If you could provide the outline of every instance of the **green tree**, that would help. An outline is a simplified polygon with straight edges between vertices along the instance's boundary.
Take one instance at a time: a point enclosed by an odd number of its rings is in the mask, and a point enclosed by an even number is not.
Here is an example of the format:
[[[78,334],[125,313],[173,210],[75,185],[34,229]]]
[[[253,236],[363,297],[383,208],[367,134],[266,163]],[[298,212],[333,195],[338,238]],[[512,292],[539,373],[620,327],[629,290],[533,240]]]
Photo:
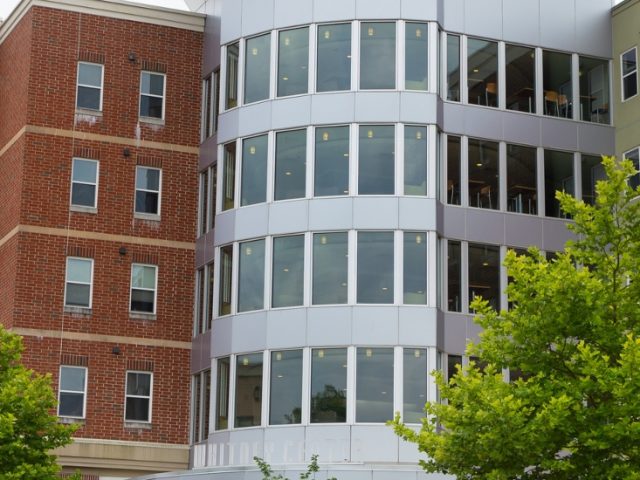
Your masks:
[[[636,173],[631,162],[605,158],[603,162],[609,179],[597,183],[597,202],[593,207],[562,193],[557,194],[563,208],[575,221],[569,226],[577,238],[567,243],[565,251],[550,262],[534,248],[521,257],[509,252],[504,263],[512,280],[506,291],[513,306],[510,311],[495,312],[482,299],[475,299],[472,305],[483,331],[477,343],[468,346],[468,354],[477,356],[486,367],[483,371],[473,364],[457,372],[448,385],[442,373],[434,373],[443,403],[428,403],[421,430],[417,432],[401,424],[398,417],[393,423],[397,434],[416,444],[429,457],[420,463],[426,471],[450,473],[460,479],[506,480],[510,479],[623,480],[640,479],[640,210],[639,191],[628,187],[628,178]],[[502,370],[507,367],[519,373],[517,381],[504,382]]]
[[[75,428],[59,424],[56,417],[49,413],[56,405],[56,400],[52,390],[50,376],[42,376],[24,367],[20,362],[23,347],[21,337],[6,330],[0,324],[0,480],[39,480],[56,479],[59,471],[55,456],[48,453],[51,449],[69,444],[72,440],[71,436]]]

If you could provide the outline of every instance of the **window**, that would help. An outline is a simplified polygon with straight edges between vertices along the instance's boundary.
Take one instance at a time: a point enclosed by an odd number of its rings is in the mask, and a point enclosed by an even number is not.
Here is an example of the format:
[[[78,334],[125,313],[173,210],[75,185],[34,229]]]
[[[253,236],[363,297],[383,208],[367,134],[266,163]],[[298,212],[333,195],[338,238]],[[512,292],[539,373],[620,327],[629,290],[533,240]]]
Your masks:
[[[217,119],[219,103],[219,70],[217,70],[203,80],[202,105],[202,128],[201,137],[203,141],[212,136],[217,130]]]
[[[446,190],[447,194],[446,203],[454,205],[461,205],[461,138],[456,136],[447,135],[447,183]]]
[[[234,427],[238,428],[256,426],[261,425],[262,391],[263,369],[263,353],[254,353],[256,354],[238,355],[236,359],[235,400],[235,418]]]
[[[329,25],[318,25],[317,50],[317,80],[316,92],[349,90],[351,87],[351,24],[329,24]]]
[[[137,166],[136,169],[135,209],[135,213],[146,215],[159,216],[160,212],[161,171],[160,169],[156,168],[141,166]]]
[[[606,174],[602,162],[602,158],[599,156],[587,155],[582,155],[581,158],[582,194],[582,199],[586,204],[595,205],[596,193],[596,185],[598,181],[606,179]]]
[[[470,302],[478,295],[489,302],[490,306],[494,309],[500,309],[500,258],[499,247],[495,246],[475,244],[468,244],[468,297]]]
[[[623,157],[632,161],[635,169],[640,171],[640,148],[635,148],[623,154]],[[636,174],[629,178],[629,183],[632,188],[638,188],[640,185],[640,173],[636,173]]]
[[[199,226],[198,230],[200,235],[204,234],[208,231],[208,227],[207,223],[208,219],[208,210],[209,201],[208,203],[209,191],[209,170],[200,173],[199,203],[198,220]]]
[[[71,205],[80,207],[97,208],[97,196],[98,182],[99,162],[94,160],[90,160],[75,158],[72,161]]]
[[[453,312],[462,312],[461,287],[461,264],[461,243],[458,241],[447,240],[447,310]]]
[[[205,306],[206,285],[205,268],[201,268],[196,271],[196,292],[194,328],[194,335],[202,334],[202,325]]]
[[[456,35],[447,34],[447,100],[459,102],[461,100],[460,95],[460,37]]]
[[[232,268],[233,260],[233,248],[231,244],[220,248],[220,278],[218,315],[227,315],[231,313]]]
[[[213,308],[214,270],[214,264],[210,263],[203,268],[196,270],[196,297],[194,329],[194,336],[208,331],[211,327]]]
[[[271,34],[265,34],[260,36],[249,39],[246,42],[244,88],[244,103],[246,104],[266,99],[269,97],[270,87],[270,58]]]
[[[405,88],[408,90],[415,90],[426,91],[428,87],[428,25],[425,23],[406,23],[405,30]]]
[[[564,191],[572,195],[574,194],[574,175],[573,154],[568,152],[545,150],[544,153],[545,199],[545,215],[549,217],[559,217],[563,216],[559,202],[556,198],[556,191]]]
[[[361,26],[360,39],[360,89],[395,89],[396,44],[396,23],[378,23],[362,22]]]
[[[348,238],[347,233],[318,233],[313,235],[313,276],[312,301],[313,305],[330,304],[347,304],[348,252]]]
[[[582,120],[605,124],[610,124],[609,93],[609,64],[607,60],[579,56],[579,73],[580,117]]]
[[[131,277],[131,288],[130,311],[133,312],[156,314],[157,275],[157,266],[137,264],[132,264]]]
[[[305,197],[306,191],[306,143],[307,138],[305,129],[292,131],[280,132],[276,134],[275,173],[275,180],[274,197],[275,201]]]
[[[295,236],[278,237],[273,239],[273,260],[272,283],[272,307],[274,308],[303,305],[304,277],[304,235],[297,235]]]
[[[544,92],[543,105],[545,115],[569,118],[572,118],[572,111],[571,107],[572,97],[572,58],[570,54],[547,51],[543,51],[543,88]]]
[[[70,307],[91,308],[92,300],[93,259],[72,257],[68,257],[66,261],[66,283],[64,305]]]
[[[241,206],[251,205],[258,203],[262,203],[266,201],[268,142],[267,134],[251,138],[243,140],[242,170],[241,179]]]
[[[621,65],[622,87],[622,100],[624,101],[638,94],[638,78],[637,55],[637,48],[635,47],[625,52],[621,56]]]
[[[346,423],[347,361],[347,348],[334,348],[332,349],[313,349],[311,363],[311,392],[310,419],[311,423]]]
[[[230,361],[229,357],[217,359],[217,380],[216,395],[215,430],[223,430],[229,428],[229,417],[230,373]]]
[[[537,210],[537,154],[535,148],[516,145],[507,145],[507,210],[511,212],[530,214],[536,214]]]
[[[427,143],[427,127],[405,126],[404,129],[404,194],[426,196],[427,194],[427,160],[428,156]]]
[[[394,353],[392,348],[357,348],[356,381],[356,422],[385,422],[393,418],[394,366]]]
[[[208,214],[209,212],[208,225],[209,229],[215,228],[215,220],[217,201],[217,165],[214,164],[209,170],[209,175],[211,183],[210,190],[208,201]]]
[[[81,418],[85,418],[87,386],[87,368],[83,367],[67,366],[60,366],[60,372],[58,406],[58,416],[64,417]]]
[[[103,65],[90,63],[78,62],[76,109],[102,111],[102,101],[103,75],[104,69]]]
[[[447,355],[447,383],[449,383],[453,377],[458,371],[458,370],[462,368],[462,356],[458,355]]]
[[[125,415],[125,421],[138,422],[143,422],[147,423],[151,422],[152,392],[152,373],[148,372],[127,371],[126,382]]]
[[[238,312],[242,312],[263,309],[264,305],[265,240],[256,240],[249,242],[240,243],[240,255],[238,271]]]
[[[348,195],[349,191],[349,142],[350,138],[349,127],[338,127],[320,128],[316,129],[315,148],[314,196],[329,196]]]
[[[427,248],[426,233],[422,232],[404,232],[403,253],[403,303],[408,304],[423,305],[427,305]]]
[[[165,74],[142,71],[141,76],[140,103],[140,117],[147,118],[164,119],[165,101]]]
[[[505,49],[506,59],[506,109],[534,113],[536,112],[535,77],[535,49],[521,46],[507,44]]]
[[[393,195],[395,190],[395,126],[361,125],[359,129],[359,151],[358,174],[358,194],[363,195],[378,195],[382,194]]]
[[[406,423],[421,423],[421,419],[425,416],[424,409],[427,400],[428,376],[429,372],[427,364],[427,349],[414,348],[404,348],[403,353],[403,421]]]
[[[206,370],[192,376],[192,410],[193,414],[192,421],[192,442],[195,443],[203,441],[207,439],[209,434],[210,403],[211,383],[211,370]]]
[[[278,78],[277,93],[278,97],[308,93],[308,88],[309,41],[309,31],[308,27],[283,31],[279,32],[278,67]]]
[[[494,42],[471,38],[469,38],[467,46],[468,52],[467,60],[468,64],[468,100],[470,104],[474,104],[494,107],[498,107],[498,43]]]
[[[232,142],[224,145],[224,164],[222,190],[222,209],[223,211],[234,208],[235,198],[235,182],[236,160],[236,143]]]
[[[239,50],[239,43],[235,43],[227,46],[226,53],[227,53],[226,68],[226,94],[225,109],[230,109],[238,106],[238,72]]]
[[[302,350],[293,350],[289,351],[277,351],[271,352],[271,378],[269,424],[273,425],[292,424],[301,424],[302,408]]]
[[[394,232],[359,232],[357,247],[357,303],[382,304],[392,304],[394,300]]]
[[[489,209],[499,209],[499,195],[498,184],[499,176],[498,143],[475,139],[468,139],[468,170],[469,206],[473,207]]]

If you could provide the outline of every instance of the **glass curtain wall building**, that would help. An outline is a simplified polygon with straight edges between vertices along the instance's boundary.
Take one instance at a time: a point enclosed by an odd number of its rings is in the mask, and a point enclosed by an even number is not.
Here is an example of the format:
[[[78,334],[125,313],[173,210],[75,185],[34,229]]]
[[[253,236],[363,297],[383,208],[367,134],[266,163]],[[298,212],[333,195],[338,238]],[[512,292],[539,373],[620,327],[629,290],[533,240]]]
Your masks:
[[[201,166],[201,207],[197,246],[198,288],[193,346],[192,467],[203,478],[242,478],[254,455],[267,459],[275,469],[299,470],[316,453],[330,474],[344,480],[361,478],[364,470],[375,478],[417,478],[418,449],[397,438],[385,423],[398,411],[406,422],[418,426],[425,401],[439,401],[431,372],[437,368],[451,374],[459,363],[466,364],[465,344],[479,334],[468,305],[475,296],[485,297],[495,308],[509,308],[504,291],[508,280],[502,261],[509,248],[522,249],[533,245],[553,254],[570,237],[554,194],[560,189],[592,203],[595,182],[602,174],[597,158],[615,151],[611,107],[611,37],[609,0],[555,4],[540,0],[516,3],[487,0],[444,2],[417,0],[206,0],[199,9],[209,17],[203,81],[213,94],[206,106],[214,111],[211,131],[203,136]]]

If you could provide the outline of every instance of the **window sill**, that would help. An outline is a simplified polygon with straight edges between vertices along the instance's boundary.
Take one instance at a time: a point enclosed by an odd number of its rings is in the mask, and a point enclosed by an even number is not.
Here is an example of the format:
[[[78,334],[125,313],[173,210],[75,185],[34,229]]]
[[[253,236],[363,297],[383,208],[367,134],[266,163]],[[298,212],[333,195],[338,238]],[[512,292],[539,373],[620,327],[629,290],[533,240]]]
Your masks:
[[[142,123],[157,125],[161,125],[164,126],[165,124],[165,120],[160,118],[148,117],[139,117],[139,122]]]
[[[161,216],[157,214],[153,214],[145,213],[134,212],[134,218],[136,219],[160,222],[161,218]]]
[[[148,422],[141,422],[129,421],[125,420],[124,427],[125,428],[129,429],[146,430],[152,430],[152,424]]]
[[[131,319],[144,320],[154,321],[158,318],[156,314],[137,312],[130,312],[129,314],[129,318]]]
[[[65,306],[64,309],[64,313],[66,313],[84,316],[91,316],[92,314],[92,308],[87,307],[69,306]]]
[[[82,213],[97,214],[98,211],[96,207],[83,206],[75,205],[71,205],[70,207],[70,211],[80,213]]]
[[[64,424],[73,424],[84,425],[85,423],[85,419],[83,418],[71,417],[60,416],[59,419],[59,423]]]
[[[103,112],[98,110],[84,109],[80,108],[76,108],[75,113],[77,115],[86,116],[101,117],[103,116]]]

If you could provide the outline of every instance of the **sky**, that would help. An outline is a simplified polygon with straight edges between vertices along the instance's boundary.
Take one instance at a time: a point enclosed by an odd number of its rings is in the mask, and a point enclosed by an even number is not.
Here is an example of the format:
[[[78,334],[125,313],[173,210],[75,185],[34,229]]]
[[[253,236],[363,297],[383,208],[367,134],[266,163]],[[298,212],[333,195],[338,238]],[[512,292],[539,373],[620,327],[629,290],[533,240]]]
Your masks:
[[[140,3],[172,8],[184,10],[188,10],[183,0],[127,0],[136,3]],[[13,9],[18,4],[20,0],[0,0],[0,18],[6,19]]]

